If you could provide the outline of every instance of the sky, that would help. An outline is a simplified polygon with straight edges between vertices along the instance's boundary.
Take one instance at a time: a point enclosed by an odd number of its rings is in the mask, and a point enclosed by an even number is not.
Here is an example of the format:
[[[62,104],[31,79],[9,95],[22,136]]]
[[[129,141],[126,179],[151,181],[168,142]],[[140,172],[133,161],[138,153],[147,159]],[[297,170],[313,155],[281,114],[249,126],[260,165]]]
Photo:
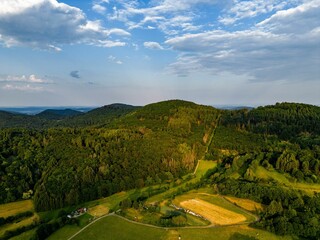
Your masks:
[[[23,106],[100,106],[117,102],[140,105],[171,99],[182,99],[208,105],[247,105],[254,106],[272,104],[279,102],[299,102],[320,105],[320,0],[254,0],[248,1],[232,0],[81,0],[0,0],[0,107]]]

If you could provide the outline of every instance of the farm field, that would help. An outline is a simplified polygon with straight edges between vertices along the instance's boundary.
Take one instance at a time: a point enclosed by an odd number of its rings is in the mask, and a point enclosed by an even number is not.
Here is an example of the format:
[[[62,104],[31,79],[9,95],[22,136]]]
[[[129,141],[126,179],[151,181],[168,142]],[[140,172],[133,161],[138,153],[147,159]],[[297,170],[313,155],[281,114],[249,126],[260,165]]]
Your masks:
[[[135,224],[125,220],[116,216],[108,216],[98,221],[94,224],[90,226],[72,239],[75,240],[89,239],[104,240],[120,240],[124,239],[129,240],[138,240],[142,239],[147,240],[177,240],[180,234],[182,240],[197,240],[228,239],[248,239],[248,237],[255,237],[256,239],[273,240],[290,240],[290,237],[281,237],[265,231],[251,228],[246,226],[231,226],[207,228],[203,228],[200,230],[197,228],[179,228],[161,229]]]
[[[37,222],[39,220],[39,216],[36,214],[31,217],[27,218],[26,218],[20,221],[12,223],[13,224],[8,224],[0,227],[0,237],[7,231],[13,230],[24,226],[28,226],[35,222]]]
[[[219,220],[220,222],[214,222],[218,220],[210,217],[213,224],[221,224],[219,225],[233,224],[242,222],[254,222],[257,218],[256,216],[238,207],[232,203],[226,200],[223,196],[211,194],[207,193],[206,189],[203,189],[204,192],[198,191],[192,191],[186,194],[176,197],[173,202],[174,204],[179,205],[206,217],[204,214],[213,215],[213,216],[220,215],[224,215],[225,220]],[[233,222],[230,220],[226,220],[229,218],[238,219]],[[205,213],[203,214],[197,211],[197,210]],[[211,208],[211,212],[207,210]],[[196,200],[198,201],[191,201]]]
[[[34,229],[27,231],[17,236],[10,238],[10,240],[24,240],[31,239],[33,236],[35,232],[35,229]]]
[[[252,201],[253,200],[239,198],[226,196],[224,198],[242,208],[249,211],[254,212],[257,210],[262,210],[263,208],[262,204]]]
[[[142,239],[146,240],[161,239],[165,239],[166,234],[166,230],[151,227],[147,227],[142,225],[134,224],[115,216],[109,216],[99,220],[95,223],[87,228],[79,234],[71,239],[78,240],[84,240],[93,239],[98,240],[102,239],[123,240],[123,239],[130,240],[135,240]]]
[[[81,227],[74,225],[67,225],[55,232],[46,239],[49,240],[62,240],[67,239],[76,233],[81,230]]]
[[[34,210],[33,202],[30,200],[24,200],[26,201],[21,201],[4,204],[0,205],[0,217],[2,218],[6,218],[10,216],[14,216],[21,213],[29,211],[33,212]],[[36,213],[32,216],[16,220],[11,223],[0,226],[0,238],[4,235],[6,231],[11,231],[21,227],[28,226],[34,223],[35,222],[39,221],[39,217]],[[29,239],[27,238],[23,235],[21,239]],[[28,234],[25,235],[28,236]]]
[[[13,203],[1,204],[0,207],[0,217],[7,218],[5,217],[16,215],[16,214],[28,211],[33,211],[34,209],[33,202],[30,200],[23,200],[25,201],[11,202]]]
[[[199,214],[208,220],[215,225],[228,225],[237,224],[246,221],[246,219],[243,215],[230,211],[226,209],[199,199],[191,199],[186,201],[180,202],[180,205],[185,209],[187,209]]]

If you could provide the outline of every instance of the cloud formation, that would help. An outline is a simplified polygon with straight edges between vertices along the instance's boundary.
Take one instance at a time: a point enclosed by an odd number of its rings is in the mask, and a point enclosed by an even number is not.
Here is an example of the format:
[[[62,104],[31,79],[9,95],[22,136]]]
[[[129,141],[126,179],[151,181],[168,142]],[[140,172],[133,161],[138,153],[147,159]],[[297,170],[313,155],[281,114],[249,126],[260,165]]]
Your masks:
[[[292,0],[287,1],[279,0],[267,0],[269,1],[261,0],[255,0],[247,1],[233,0],[230,8],[225,9],[225,14],[219,17],[219,21],[224,24],[227,25],[233,24],[238,21],[247,18],[252,18],[262,14],[266,14],[272,12],[281,10],[288,6],[292,5],[296,6],[300,1],[300,3],[303,1],[296,0],[292,1]]]
[[[214,74],[219,74],[225,72],[229,72],[238,75],[245,75],[255,81],[286,80],[294,81],[303,80],[319,80],[320,52],[320,0],[313,0],[287,10],[279,11],[274,14],[269,18],[259,23],[251,29],[234,31],[220,30],[215,30],[194,34],[184,34],[180,36],[171,38],[166,41],[167,45],[180,52],[176,62],[170,65],[169,70],[174,73],[180,76],[185,76],[192,72],[201,71],[205,71]]]
[[[32,74],[28,76],[26,75],[0,75],[0,82],[7,82],[24,83],[30,83],[41,84],[45,84],[52,83],[52,81],[42,78],[38,77],[34,74]]]
[[[172,0],[150,1],[150,3],[144,3],[140,1],[132,0],[131,1],[127,0],[113,1],[110,0],[108,5],[110,10],[107,15],[109,20],[116,20],[125,23],[130,30],[138,28],[148,29],[149,30],[158,29],[169,35],[174,35],[183,32],[188,32],[200,29],[202,26],[194,23],[196,18],[198,17],[195,13],[195,9],[202,6],[215,6],[220,1],[210,0]]]
[[[114,63],[119,64],[119,65],[123,64],[123,62],[115,57],[115,56],[110,55],[108,58],[108,61]]]
[[[32,92],[38,92],[45,91],[45,89],[41,86],[33,86],[29,84],[25,85],[19,85],[7,84],[2,87],[3,90],[13,91],[11,90],[15,91]]]
[[[112,40],[111,35],[121,36],[119,37],[128,36],[131,34],[121,29],[106,29],[99,20],[92,21],[87,19],[86,15],[79,8],[73,7],[55,0],[12,0],[10,1],[0,1],[0,43],[8,47],[15,46],[26,46],[34,48],[45,49],[57,51],[61,51],[61,46],[65,44],[86,44],[104,47],[124,46],[125,42],[118,40]]]
[[[70,72],[70,76],[77,79],[80,79],[79,71],[77,70],[72,71]]]
[[[157,42],[144,42],[144,47],[149,49],[156,50],[163,50],[164,48]]]

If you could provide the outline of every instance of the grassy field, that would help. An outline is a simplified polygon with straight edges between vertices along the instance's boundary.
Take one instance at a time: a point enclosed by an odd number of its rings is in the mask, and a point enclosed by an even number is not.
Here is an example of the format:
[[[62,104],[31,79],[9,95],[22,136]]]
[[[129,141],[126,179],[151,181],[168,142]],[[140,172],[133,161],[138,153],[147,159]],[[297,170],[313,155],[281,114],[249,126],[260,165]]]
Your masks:
[[[162,229],[158,229],[150,227],[146,227],[141,225],[134,224],[121,219],[115,216],[112,216],[101,219],[94,224],[85,229],[85,230],[72,239],[77,240],[84,240],[93,239],[98,240],[102,239],[123,240],[137,240],[142,239],[144,240],[165,239],[166,231]]]
[[[30,200],[24,200],[26,201],[21,201],[4,204],[1,204],[0,207],[0,217],[1,217],[5,218],[9,216],[16,215],[16,214],[28,211],[33,211],[34,209],[33,202]]]
[[[11,240],[26,240],[31,239],[34,235],[36,230],[34,229],[27,231],[19,235],[12,238],[9,239]]]
[[[147,188],[145,188],[141,190],[132,190],[125,192],[120,192],[113,195],[105,198],[92,201],[85,204],[83,205],[88,208],[88,214],[89,214],[93,217],[100,217],[109,213],[110,209],[116,209],[121,201],[131,196],[139,195],[142,191],[146,191]],[[50,240],[54,240],[67,239],[74,234],[80,230],[84,226],[73,226],[67,225],[57,231],[49,237]]]
[[[187,183],[193,183],[199,181],[204,174],[210,169],[212,169],[216,167],[218,162],[212,161],[199,160],[199,164],[196,170],[194,175],[195,177],[188,181],[180,185],[175,187],[171,187],[168,191],[161,193],[149,198],[147,201],[147,203],[161,202],[169,197],[180,188],[181,188],[185,187]]]
[[[54,233],[47,238],[47,240],[66,240],[70,237],[76,233],[81,230],[81,227],[74,225],[67,225],[65,226]]]
[[[200,180],[200,179],[208,170],[216,167],[217,166],[217,162],[213,161],[199,160],[199,164],[196,173],[195,171],[196,180],[194,181]]]
[[[274,170],[270,171],[261,166],[258,166],[255,170],[255,174],[257,178],[262,179],[272,179],[276,181],[286,187],[292,188],[305,191],[311,193],[316,192],[320,192],[320,184],[315,184],[301,183],[291,182],[285,175]]]
[[[255,237],[256,239],[273,240],[288,240],[293,238],[287,237],[281,237],[265,231],[251,228],[246,226],[237,226],[196,229],[191,228],[189,229],[185,228],[171,229],[159,229],[140,225],[128,222],[115,216],[109,216],[111,217],[106,217],[98,221],[73,238],[75,240],[86,240],[90,239],[101,240],[141,240],[139,239],[148,240],[177,240],[180,235],[182,240],[210,240],[217,239],[221,240],[228,239],[232,239],[236,240],[246,239],[245,236]],[[62,240],[66,238],[59,238]]]
[[[24,200],[26,201],[11,202],[13,203],[4,204],[0,205],[0,217],[6,218],[10,216],[12,216],[28,211],[34,211],[33,201],[29,200]],[[3,236],[6,231],[8,231],[16,229],[24,226],[28,226],[34,223],[35,222],[39,221],[39,216],[35,213],[33,216],[18,220],[17,220],[12,223],[4,225],[0,227],[0,237]],[[31,231],[29,231],[29,234],[27,233],[25,237],[24,235],[19,239],[28,239],[27,235],[29,237]]]
[[[16,222],[15,222],[11,224],[4,225],[0,227],[0,236],[1,236],[7,231],[16,229],[24,226],[28,226],[35,222],[39,220],[39,217],[36,213],[34,216],[27,218],[24,219],[20,221]]]
[[[225,196],[224,198],[240,207],[249,211],[254,212],[258,210],[263,210],[263,208],[262,204],[258,203],[248,199],[244,199],[240,198],[232,197]]]
[[[181,237],[181,239],[186,240],[240,240],[244,240],[249,238],[247,237],[254,237],[260,240],[289,240],[293,238],[289,237],[285,237],[277,236],[273,234],[266,231],[251,228],[247,226],[223,226],[225,227],[207,228],[203,229],[199,230],[200,229],[179,229],[178,232]]]

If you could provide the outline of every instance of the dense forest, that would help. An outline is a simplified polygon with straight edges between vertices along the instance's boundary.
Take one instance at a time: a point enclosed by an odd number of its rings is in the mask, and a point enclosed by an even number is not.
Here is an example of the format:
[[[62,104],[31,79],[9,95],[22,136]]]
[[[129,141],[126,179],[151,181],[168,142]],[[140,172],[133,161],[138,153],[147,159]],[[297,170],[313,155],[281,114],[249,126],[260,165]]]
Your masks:
[[[0,175],[1,179],[0,192],[0,202],[3,203],[33,196],[36,208],[40,211],[54,209],[107,196],[120,191],[134,188],[138,188],[168,181],[183,175],[193,170],[216,124],[220,111],[207,107],[181,101],[172,101],[163,103],[149,105],[132,113],[101,127],[90,127],[82,128],[76,127],[31,129],[13,128],[1,130],[0,155],[1,162]]]
[[[210,159],[217,159],[219,163],[218,167],[207,175],[211,182],[219,193],[244,198],[248,198],[266,205],[266,209],[260,216],[261,220],[253,225],[256,227],[263,228],[280,235],[294,235],[300,238],[313,239],[319,239],[320,235],[320,196],[319,192],[305,191],[304,186],[313,186],[307,184],[320,183],[320,107],[302,104],[283,103],[272,106],[260,107],[250,111],[246,110],[228,111],[223,114],[206,157]],[[304,183],[302,187],[297,183]]]
[[[260,214],[260,221],[255,223],[254,227],[262,228],[281,235],[295,235],[301,238],[320,239],[320,194],[312,191],[306,192],[298,184],[320,184],[320,107],[303,104],[289,103],[280,103],[255,109],[223,110],[179,100],[171,100],[141,107],[119,104],[108,105],[85,113],[70,111],[57,112],[47,111],[34,116],[0,112],[0,203],[32,198],[37,211],[52,210],[108,196],[121,191],[170,182],[194,170],[198,160],[202,158],[219,161],[218,167],[207,173],[202,181],[222,194],[252,199],[268,207]]]

